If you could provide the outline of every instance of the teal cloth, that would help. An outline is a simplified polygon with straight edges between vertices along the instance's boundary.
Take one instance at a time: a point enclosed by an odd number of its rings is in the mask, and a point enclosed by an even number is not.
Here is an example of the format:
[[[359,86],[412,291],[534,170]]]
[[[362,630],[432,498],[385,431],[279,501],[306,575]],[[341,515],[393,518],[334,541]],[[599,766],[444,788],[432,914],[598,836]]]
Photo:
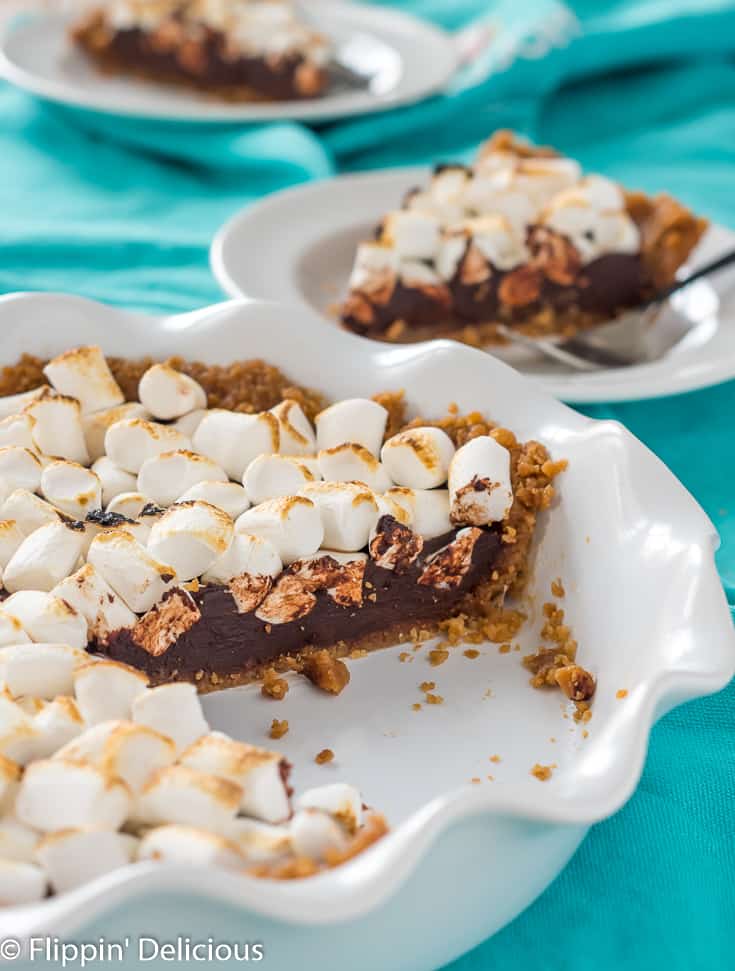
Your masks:
[[[220,297],[207,265],[207,247],[216,228],[244,204],[283,186],[344,171],[469,156],[479,141],[496,126],[514,126],[579,158],[587,166],[646,190],[668,189],[713,219],[735,227],[735,3],[718,0],[579,0],[566,6],[551,0],[411,0],[402,6],[463,34],[464,44],[481,52],[464,67],[448,95],[383,115],[310,128],[288,124],[210,129],[121,121],[39,104],[7,87],[0,87],[0,290],[59,289],[154,312],[190,310]],[[498,968],[571,969],[592,964],[601,971],[655,971],[659,968],[714,971],[731,967],[735,944],[735,761],[735,685],[718,696],[690,704],[666,717],[654,731],[647,765],[638,792],[617,816],[595,827],[566,871],[532,907],[505,930],[451,967],[458,971]],[[661,401],[586,408],[588,415],[619,418],[669,465],[707,510],[724,539],[718,562],[731,604],[735,604],[735,514],[731,464],[735,381],[712,389]],[[483,49],[480,39],[492,32],[494,42]]]

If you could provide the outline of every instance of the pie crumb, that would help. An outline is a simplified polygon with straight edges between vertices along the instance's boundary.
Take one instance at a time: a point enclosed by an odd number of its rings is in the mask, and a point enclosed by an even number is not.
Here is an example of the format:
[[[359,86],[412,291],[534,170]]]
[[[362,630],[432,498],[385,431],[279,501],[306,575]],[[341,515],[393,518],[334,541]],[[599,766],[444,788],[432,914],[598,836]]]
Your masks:
[[[447,660],[449,656],[448,650],[436,648],[438,649],[432,649],[428,654],[428,659],[431,666],[439,666]]]
[[[502,760],[501,756],[497,754],[495,754],[490,757],[490,761],[497,764],[501,762]]]
[[[289,689],[289,685],[287,681],[279,676],[274,668],[267,668],[263,675],[263,682],[261,688],[262,695],[269,697],[275,700],[283,700]]]
[[[281,739],[289,730],[289,722],[286,720],[273,719],[271,725],[269,732],[269,737],[273,739]]]
[[[422,709],[422,704],[420,703],[413,703],[412,706],[412,710],[414,711],[418,711]]]
[[[562,582],[561,578],[556,578],[551,584],[551,592],[554,597],[561,598],[565,597],[565,589]]]
[[[548,781],[552,776],[553,771],[552,766],[546,766],[536,763],[529,772],[540,781]]]
[[[623,698],[627,697],[628,693],[627,689],[619,689],[616,693],[616,698],[620,700],[625,699]]]
[[[443,704],[444,698],[440,695],[436,694],[428,693],[425,698],[427,704],[434,705],[438,705]]]
[[[463,655],[469,659],[475,659],[480,656],[480,652],[475,649],[468,649],[463,652]]]
[[[331,655],[328,650],[324,649],[310,654],[305,660],[303,666],[303,673],[315,686],[326,692],[336,695],[340,694],[350,679],[350,673],[343,661]]]
[[[329,748],[325,748],[318,753],[315,757],[315,762],[320,765],[325,764],[332,762],[335,756],[333,751]]]
[[[436,688],[436,683],[433,681],[424,681],[419,685],[419,689],[424,693],[432,691]]]

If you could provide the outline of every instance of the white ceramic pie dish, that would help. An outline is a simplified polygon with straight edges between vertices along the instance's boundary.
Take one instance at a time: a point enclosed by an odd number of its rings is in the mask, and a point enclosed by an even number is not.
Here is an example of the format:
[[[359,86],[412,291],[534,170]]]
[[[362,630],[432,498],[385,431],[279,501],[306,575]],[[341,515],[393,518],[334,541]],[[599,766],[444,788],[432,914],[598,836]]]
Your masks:
[[[533,575],[528,622],[520,639],[525,652],[537,645],[540,608],[556,575],[567,585],[565,608],[580,645],[580,662],[597,674],[599,687],[590,724],[576,724],[559,694],[532,692],[517,653],[502,655],[486,644],[475,661],[454,650],[446,664],[432,669],[421,652],[403,665],[392,648],[351,663],[352,683],[336,700],[297,680],[282,703],[264,700],[255,686],[207,696],[204,706],[212,726],[261,744],[272,717],[288,718],[292,730],[276,746],[294,763],[296,788],[341,778],[359,784],[367,801],[387,813],[394,831],[375,848],[346,866],[310,880],[279,884],[220,872],[139,864],[36,907],[0,911],[0,937],[49,934],[82,938],[185,934],[193,939],[262,940],[270,967],[430,968],[441,965],[491,934],[526,906],[562,868],[591,824],[616,811],[632,793],[641,774],[650,728],[660,715],[688,699],[720,689],[735,671],[735,632],[714,563],[717,535],[708,517],[662,463],[618,424],[587,420],[549,397],[511,369],[483,353],[446,341],[399,348],[368,342],[325,325],[301,310],[246,301],[221,304],[186,316],[152,319],[64,295],[11,295],[0,299],[1,363],[11,363],[23,352],[50,355],[77,344],[98,342],[108,354],[165,357],[172,353],[215,363],[260,356],[277,364],[296,380],[336,398],[405,387],[411,408],[439,415],[454,400],[464,409],[481,409],[525,438],[536,437],[571,465],[558,481],[561,501],[544,523]],[[434,680],[445,704],[412,712],[421,680]],[[559,765],[549,782],[541,783],[529,773],[534,762]],[[327,745],[337,753],[335,764],[315,766],[313,755]]]

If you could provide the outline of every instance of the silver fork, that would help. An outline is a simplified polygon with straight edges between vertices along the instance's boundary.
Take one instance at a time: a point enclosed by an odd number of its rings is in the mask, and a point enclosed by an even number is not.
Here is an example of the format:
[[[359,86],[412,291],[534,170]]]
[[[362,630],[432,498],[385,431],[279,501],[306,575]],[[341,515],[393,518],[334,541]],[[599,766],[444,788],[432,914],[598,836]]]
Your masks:
[[[587,334],[577,335],[562,342],[547,338],[534,338],[519,333],[507,325],[498,325],[498,332],[508,341],[525,347],[576,370],[593,371],[608,368],[628,367],[641,362],[647,358],[641,353],[619,351],[617,347],[610,346],[610,342],[634,347],[643,333],[654,325],[670,297],[695,282],[735,263],[735,250],[731,250],[714,260],[703,265],[686,277],[676,282],[636,309],[625,313],[611,322],[596,328]]]

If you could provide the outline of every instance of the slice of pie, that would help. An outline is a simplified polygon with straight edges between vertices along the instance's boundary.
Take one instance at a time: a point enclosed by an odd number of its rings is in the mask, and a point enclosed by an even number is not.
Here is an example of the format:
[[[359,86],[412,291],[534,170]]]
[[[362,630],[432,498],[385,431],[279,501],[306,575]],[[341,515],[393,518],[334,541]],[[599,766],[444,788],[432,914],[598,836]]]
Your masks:
[[[0,633],[83,648],[143,671],[154,684],[189,680],[203,692],[263,679],[272,689],[278,671],[300,670],[326,691],[338,693],[350,678],[341,657],[405,641],[418,641],[459,620],[501,629],[504,641],[518,629],[520,615],[503,612],[505,600],[525,588],[538,512],[549,508],[554,494],[553,478],[563,469],[538,442],[524,443],[477,412],[406,420],[403,394],[392,392],[326,404],[319,394],[292,385],[278,369],[255,360],[222,367],[173,360],[165,364],[105,358],[98,347],[80,347],[45,362],[28,357],[2,373],[0,407],[0,555],[5,595],[0,611]]]
[[[231,101],[267,100],[272,101],[314,98],[324,94],[329,82],[330,45],[327,39],[302,21],[290,0],[112,0],[89,11],[72,31],[73,40],[106,72],[141,76],[158,82],[183,84]]]
[[[499,342],[498,324],[509,325],[530,336],[571,335],[640,304],[671,283],[708,225],[668,195],[649,196],[627,190],[601,175],[584,175],[578,163],[549,149],[530,146],[506,131],[498,131],[483,145],[473,166],[447,165],[437,167],[429,185],[409,192],[400,210],[387,213],[373,239],[360,244],[341,314],[343,326],[359,334],[387,341],[406,342],[447,335],[478,346]]]

